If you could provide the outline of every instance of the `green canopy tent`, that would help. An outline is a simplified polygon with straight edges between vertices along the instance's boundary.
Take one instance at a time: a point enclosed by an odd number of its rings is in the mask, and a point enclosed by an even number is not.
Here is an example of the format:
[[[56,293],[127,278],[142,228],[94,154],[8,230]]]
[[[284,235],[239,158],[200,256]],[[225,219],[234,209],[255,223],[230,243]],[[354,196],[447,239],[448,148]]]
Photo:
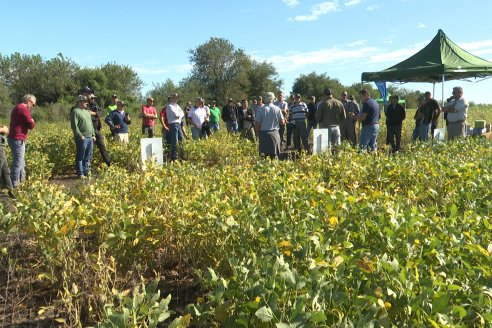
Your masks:
[[[389,92],[386,97],[387,98],[380,97],[382,98],[374,99],[380,104],[384,104],[388,103],[391,96],[391,95]],[[398,103],[406,107],[406,100],[404,99],[400,99],[399,98]]]
[[[439,30],[437,34],[429,44],[421,50],[407,59],[393,66],[378,72],[366,72],[362,73],[362,82],[374,81],[395,82],[403,83],[410,82],[429,82],[434,84],[442,81],[442,100],[444,101],[444,81],[460,79],[475,78],[483,79],[492,76],[492,63],[479,57],[473,55],[458,46],[446,36],[442,30]]]

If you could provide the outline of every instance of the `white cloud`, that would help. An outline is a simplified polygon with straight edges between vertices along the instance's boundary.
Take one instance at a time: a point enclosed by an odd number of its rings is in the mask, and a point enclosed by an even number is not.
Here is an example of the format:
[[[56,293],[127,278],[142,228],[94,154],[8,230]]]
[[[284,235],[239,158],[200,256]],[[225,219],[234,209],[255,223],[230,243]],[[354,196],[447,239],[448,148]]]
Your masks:
[[[339,10],[338,4],[337,0],[333,2],[323,2],[312,6],[310,14],[306,15],[302,15],[296,16],[292,18],[289,18],[289,21],[298,21],[302,22],[307,21],[312,21],[317,20],[320,16]]]
[[[421,22],[419,23],[418,23],[417,27],[420,28],[424,28],[427,26],[423,23]]]
[[[405,48],[390,52],[386,52],[370,56],[369,61],[373,63],[394,62],[398,62],[407,58],[413,55],[422,49],[428,43],[419,43],[410,48]]]
[[[282,2],[286,5],[291,8],[293,8],[299,5],[301,3],[297,0],[282,0]]]
[[[360,3],[362,1],[360,0],[350,0],[346,2],[345,5],[346,6],[354,6]]]
[[[354,62],[372,55],[378,51],[378,48],[366,47],[367,48],[362,48],[346,50],[337,48],[331,48],[305,52],[291,52],[284,55],[275,55],[268,58],[256,58],[260,60],[266,60],[271,63],[277,68],[279,72],[290,72],[298,70],[311,65],[333,64],[338,66]]]
[[[368,11],[373,11],[380,8],[379,7],[378,5],[371,5],[366,8]]]
[[[169,69],[162,67],[140,67],[136,66],[132,68],[138,73],[141,74],[151,75],[155,75],[164,74],[169,72]]]
[[[366,40],[358,40],[353,42],[352,42],[348,44],[347,45],[347,46],[352,47],[356,46],[360,46],[366,43],[368,41]]]

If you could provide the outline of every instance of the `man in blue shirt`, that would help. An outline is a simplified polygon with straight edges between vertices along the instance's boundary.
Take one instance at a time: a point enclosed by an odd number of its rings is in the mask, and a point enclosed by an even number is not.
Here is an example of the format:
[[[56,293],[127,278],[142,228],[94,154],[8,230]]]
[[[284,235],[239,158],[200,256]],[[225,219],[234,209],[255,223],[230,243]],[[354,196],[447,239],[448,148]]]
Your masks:
[[[124,101],[117,101],[117,109],[113,110],[106,118],[105,121],[115,132],[115,141],[120,142],[127,143],[129,142],[128,131],[128,125],[131,124],[131,120],[129,114],[124,112],[124,106],[126,105]]]
[[[365,89],[359,90],[359,96],[363,104],[362,110],[361,111],[357,118],[358,121],[362,123],[362,127],[359,146],[361,150],[367,150],[372,151],[376,150],[377,146],[377,138],[379,130],[379,123],[380,115],[379,106],[377,102],[370,97],[370,93]]]

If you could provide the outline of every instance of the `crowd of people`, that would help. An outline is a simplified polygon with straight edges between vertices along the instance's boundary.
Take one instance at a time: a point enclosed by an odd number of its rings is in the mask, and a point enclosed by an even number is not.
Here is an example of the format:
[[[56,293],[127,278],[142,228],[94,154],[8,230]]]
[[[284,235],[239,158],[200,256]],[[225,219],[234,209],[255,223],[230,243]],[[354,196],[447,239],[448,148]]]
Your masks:
[[[179,95],[175,93],[170,94],[165,105],[158,115],[152,96],[147,98],[139,116],[142,120],[142,134],[150,138],[155,136],[155,120],[159,120],[166,143],[170,160],[178,159],[180,144],[187,136],[185,126],[190,126],[192,140],[208,138],[224,124],[229,133],[237,133],[247,140],[258,143],[259,153],[266,157],[277,158],[283,151],[290,150],[312,152],[308,139],[312,129],[328,129],[328,147],[335,153],[339,145],[346,140],[355,148],[357,144],[356,122],[361,126],[358,143],[360,150],[376,151],[381,116],[379,104],[371,96],[368,90],[362,89],[359,93],[362,109],[352,96],[343,90],[338,101],[330,88],[325,88],[322,100],[317,102],[314,96],[309,97],[309,104],[303,103],[300,94],[292,94],[287,102],[282,91],[275,95],[272,91],[253,99],[251,105],[246,98],[236,104],[231,97],[221,110],[213,100],[206,105],[203,98],[197,97],[193,106],[189,101],[182,109],[178,103]],[[70,120],[76,148],[75,163],[77,178],[84,179],[89,177],[94,148],[98,149],[105,164],[110,167],[111,161],[102,130],[102,120],[107,124],[111,132],[111,138],[116,142],[129,143],[128,126],[132,122],[130,116],[125,110],[126,103],[114,94],[110,105],[105,110],[97,104],[93,89],[85,86],[76,99],[76,105],[70,110]],[[25,177],[25,144],[29,130],[36,128],[30,111],[36,104],[36,96],[27,93],[11,112],[10,127],[0,124],[0,176],[8,190],[9,196],[13,197],[12,191]],[[419,104],[414,116],[415,126],[412,135],[412,140],[426,141],[433,136],[441,113],[444,113],[448,141],[465,135],[465,123],[469,106],[461,87],[454,87],[452,95],[442,108],[429,91],[419,98]],[[384,110],[387,129],[386,143],[394,153],[401,150],[402,123],[406,118],[405,108],[399,104],[399,96],[393,95]],[[5,149],[7,143],[11,150],[12,166],[8,167]]]

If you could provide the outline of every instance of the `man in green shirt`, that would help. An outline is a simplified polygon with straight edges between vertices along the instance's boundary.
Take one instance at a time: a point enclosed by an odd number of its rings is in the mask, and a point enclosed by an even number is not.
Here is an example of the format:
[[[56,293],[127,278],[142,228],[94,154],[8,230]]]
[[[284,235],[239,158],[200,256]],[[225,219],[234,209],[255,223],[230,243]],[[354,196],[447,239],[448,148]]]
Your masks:
[[[91,117],[87,108],[89,100],[85,95],[79,95],[77,98],[77,106],[71,111],[70,116],[71,127],[74,134],[74,138],[76,146],[76,155],[75,162],[77,177],[81,179],[88,177],[90,163],[92,159],[93,143],[95,140],[95,132]]]
[[[220,108],[216,106],[216,102],[212,100],[212,104],[210,108],[210,130],[214,132],[219,130],[220,128],[219,124],[220,120],[221,113]]]

